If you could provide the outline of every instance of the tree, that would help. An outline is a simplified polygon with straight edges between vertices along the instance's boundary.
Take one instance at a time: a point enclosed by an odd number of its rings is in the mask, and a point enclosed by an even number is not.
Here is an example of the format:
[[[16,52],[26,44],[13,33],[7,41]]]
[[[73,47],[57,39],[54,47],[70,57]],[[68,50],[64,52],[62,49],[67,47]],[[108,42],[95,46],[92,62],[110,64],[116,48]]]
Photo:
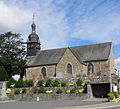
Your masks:
[[[7,72],[9,77],[13,76],[11,75],[20,74],[22,78],[23,74],[24,76],[25,70],[25,62],[24,58],[26,53],[25,51],[25,47],[23,41],[23,40],[20,35],[21,34],[17,34],[10,32],[6,32],[8,33],[2,34],[0,36],[0,66],[4,67]]]
[[[0,81],[4,81],[9,79],[8,75],[5,69],[5,68],[0,66]]]

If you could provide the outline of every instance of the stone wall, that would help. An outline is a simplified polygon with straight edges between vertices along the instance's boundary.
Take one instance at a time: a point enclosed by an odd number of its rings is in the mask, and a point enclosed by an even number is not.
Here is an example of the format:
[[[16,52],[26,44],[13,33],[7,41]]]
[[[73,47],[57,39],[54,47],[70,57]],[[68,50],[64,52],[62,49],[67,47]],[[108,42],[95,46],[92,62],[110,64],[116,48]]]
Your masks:
[[[114,59],[114,55],[113,51],[114,52],[112,47],[111,52],[109,58],[110,70],[111,73],[115,73],[115,67]]]
[[[78,60],[73,54],[70,50],[69,48],[68,48],[63,56],[58,64],[56,68],[56,72],[58,73],[61,72],[62,73],[62,77],[65,78],[77,77],[75,76],[81,74],[82,74],[84,69],[83,68],[84,65],[79,62]],[[72,66],[72,75],[67,73],[67,64],[71,64]]]
[[[78,94],[36,94],[30,95],[24,98],[24,96],[27,96],[24,94],[10,95],[7,96],[13,100],[28,101],[37,101],[37,97],[39,97],[39,101],[46,101],[51,100],[49,101],[54,100],[84,100],[88,98],[88,95],[85,93],[82,93]]]
[[[96,77],[97,73],[101,72],[102,74],[107,75],[109,74],[109,69],[107,65],[108,63],[108,61],[98,61],[94,62],[89,62],[92,63],[94,67],[94,74]],[[88,63],[86,63],[87,65],[86,68],[87,66],[86,71],[88,74],[88,67],[89,61]]]
[[[55,74],[55,72],[57,77],[59,72],[61,76],[61,77],[65,78],[69,78],[76,77],[78,75],[82,75],[86,74],[87,76],[88,72],[88,67],[89,61],[88,63],[87,61],[86,66],[80,63],[79,61],[73,54],[69,48],[68,47],[63,56],[57,65],[49,65],[36,67],[26,68],[26,79],[32,79],[34,75],[36,76],[41,74],[41,71],[42,67],[45,67],[47,72],[47,74],[46,72],[48,78],[50,77],[54,77]],[[96,76],[100,72],[105,75],[109,75],[110,71],[111,73],[115,73],[114,61],[114,57],[113,50],[112,48],[109,56],[109,60],[103,61],[89,62],[92,63],[94,67],[94,72],[95,73],[91,74]],[[67,64],[71,64],[72,66],[72,75],[67,73]]]
[[[27,80],[32,79],[33,79],[33,76],[37,76],[41,74],[41,69],[44,67],[46,68],[46,76],[49,77],[53,77],[53,76],[55,73],[55,65],[51,65],[47,66],[43,66],[36,67],[26,68],[26,75],[25,79],[29,79]]]

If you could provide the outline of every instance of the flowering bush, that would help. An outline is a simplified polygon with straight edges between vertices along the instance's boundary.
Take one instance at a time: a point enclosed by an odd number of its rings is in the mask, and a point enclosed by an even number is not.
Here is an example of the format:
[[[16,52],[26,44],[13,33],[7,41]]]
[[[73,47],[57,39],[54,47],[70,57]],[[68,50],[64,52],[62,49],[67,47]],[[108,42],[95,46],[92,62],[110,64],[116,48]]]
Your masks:
[[[70,83],[69,86],[74,86],[74,83]]]
[[[68,90],[66,90],[66,94],[68,94],[72,91],[70,89]]]
[[[22,94],[22,90],[18,89],[13,92],[16,94]]]
[[[6,94],[12,94],[12,90],[11,89],[7,89],[6,92]]]
[[[44,87],[45,87],[45,83],[41,85],[43,86]]]
[[[47,90],[46,93],[48,94],[53,93],[53,90]]]
[[[113,100],[115,97],[113,93],[111,92],[110,92],[107,94],[108,98],[108,99]]]
[[[44,82],[40,80],[39,82],[38,80],[38,84],[39,88],[41,86],[43,86]]]
[[[107,94],[108,98],[108,99],[112,100],[116,98],[119,98],[120,96],[120,94],[116,91],[114,92],[110,92]]]
[[[79,89],[78,91],[79,93],[83,93],[84,91],[84,89]]]
[[[12,78],[10,78],[7,83],[7,87],[10,88],[11,86],[12,85],[16,83],[16,82],[17,81]]]
[[[15,84],[11,84],[10,87],[13,88],[15,87]]]

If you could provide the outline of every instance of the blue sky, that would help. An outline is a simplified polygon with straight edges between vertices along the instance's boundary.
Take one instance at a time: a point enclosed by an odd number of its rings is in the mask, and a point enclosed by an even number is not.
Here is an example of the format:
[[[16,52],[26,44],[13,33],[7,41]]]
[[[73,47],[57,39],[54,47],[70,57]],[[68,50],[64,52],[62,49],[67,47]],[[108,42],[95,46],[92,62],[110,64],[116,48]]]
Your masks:
[[[31,28],[30,26],[32,22],[32,16],[34,12],[35,14],[35,22],[37,26],[37,34],[39,35],[42,45],[42,49],[56,48],[70,46],[83,45],[97,43],[109,41],[113,41],[114,45],[115,61],[117,69],[118,68],[120,68],[120,14],[120,0],[0,0],[0,33],[3,33],[9,31],[20,33],[26,42],[28,36],[31,32]]]

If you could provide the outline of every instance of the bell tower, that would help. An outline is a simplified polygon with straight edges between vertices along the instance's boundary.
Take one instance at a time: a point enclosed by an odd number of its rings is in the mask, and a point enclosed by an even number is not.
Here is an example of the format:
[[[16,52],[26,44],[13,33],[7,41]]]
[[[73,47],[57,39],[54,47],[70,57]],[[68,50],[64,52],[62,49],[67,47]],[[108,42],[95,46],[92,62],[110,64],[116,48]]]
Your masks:
[[[31,25],[32,32],[31,33],[28,37],[27,44],[27,56],[35,56],[36,55],[39,50],[40,52],[41,47],[41,43],[39,39],[39,37],[36,33],[36,26],[34,22],[34,14],[33,16],[33,23]]]

